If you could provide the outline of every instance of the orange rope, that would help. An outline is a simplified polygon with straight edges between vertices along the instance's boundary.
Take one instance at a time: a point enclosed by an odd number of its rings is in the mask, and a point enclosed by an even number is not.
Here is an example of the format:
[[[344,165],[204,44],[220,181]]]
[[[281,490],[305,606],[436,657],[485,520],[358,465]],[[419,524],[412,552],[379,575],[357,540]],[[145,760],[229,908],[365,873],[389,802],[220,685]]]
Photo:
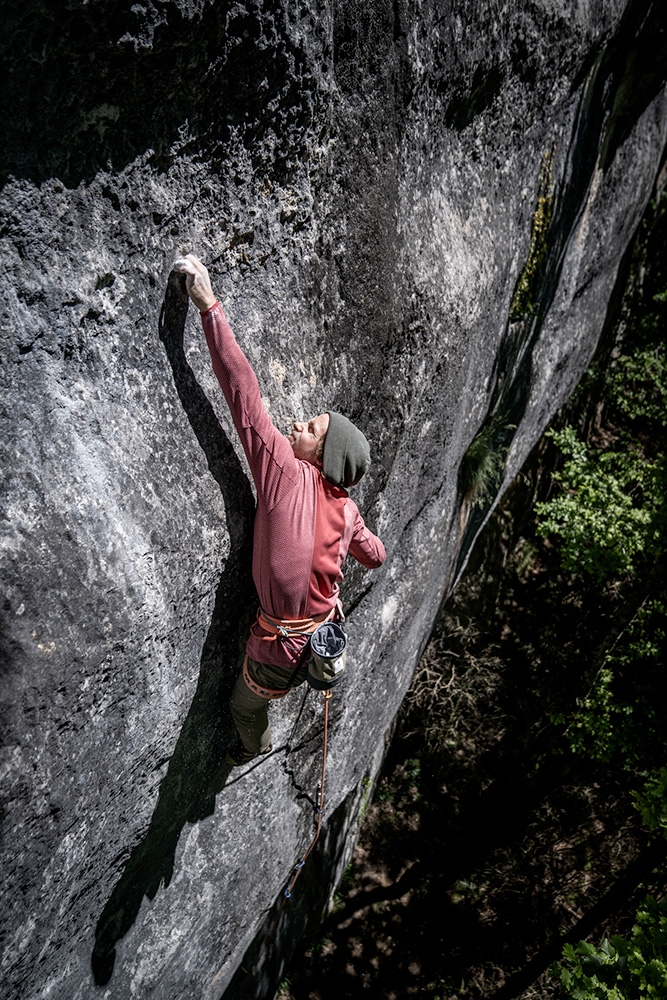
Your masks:
[[[295,884],[302,869],[315,846],[320,834],[323,811],[327,750],[329,705],[332,694],[330,689],[323,692],[325,701],[324,724],[323,750],[321,778],[317,809],[318,815],[316,833],[301,862],[296,865],[293,875],[284,893],[285,899],[289,899]]]
[[[316,833],[301,862],[296,865],[287,887],[284,892],[282,901],[271,928],[260,948],[258,956],[246,982],[245,988],[248,995],[250,990],[251,984],[256,975],[261,957],[276,930],[284,907],[291,894],[300,873],[315,846],[320,834],[323,812],[328,734],[329,704],[332,694],[331,689],[322,692],[325,700],[324,721],[323,750],[321,778],[317,809],[318,815]]]

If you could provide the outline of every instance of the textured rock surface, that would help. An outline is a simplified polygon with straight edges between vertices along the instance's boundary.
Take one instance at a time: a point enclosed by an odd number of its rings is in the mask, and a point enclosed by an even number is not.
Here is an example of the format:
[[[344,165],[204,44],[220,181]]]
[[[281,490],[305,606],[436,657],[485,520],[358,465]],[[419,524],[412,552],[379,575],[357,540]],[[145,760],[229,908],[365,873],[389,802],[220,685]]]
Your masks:
[[[626,247],[661,169],[667,131],[665,13],[658,3],[584,0],[320,2],[60,2],[26,1],[4,25],[10,74],[3,110],[1,268],[3,511],[3,721],[2,976],[6,998],[205,997],[270,995],[298,935],[316,920],[349,856],[361,801],[378,768],[391,724],[443,595],[466,558],[486,510],[465,502],[466,451],[480,428],[510,479],[587,364],[607,317]],[[360,423],[373,443],[375,466],[354,498],[388,545],[388,564],[375,575],[350,567],[345,587],[355,664],[333,703],[327,813],[322,841],[263,952],[257,944],[275,926],[275,900],[310,839],[320,763],[321,699],[296,692],[274,709],[276,754],[246,774],[228,773],[220,762],[231,733],[225,706],[254,602],[248,569],[253,497],[198,326],[168,279],[173,258],[191,249],[205,258],[239,339],[256,367],[277,424],[333,406]],[[485,508],[503,486],[497,476]]]

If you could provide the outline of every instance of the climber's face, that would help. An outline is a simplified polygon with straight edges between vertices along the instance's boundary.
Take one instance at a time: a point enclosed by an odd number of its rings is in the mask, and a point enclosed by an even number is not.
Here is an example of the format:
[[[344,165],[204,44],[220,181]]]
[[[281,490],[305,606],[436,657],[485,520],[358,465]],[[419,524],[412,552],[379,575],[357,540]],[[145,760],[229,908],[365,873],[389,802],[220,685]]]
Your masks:
[[[329,413],[323,413],[305,422],[294,421],[292,432],[287,436],[296,458],[310,463],[320,468],[322,467],[322,456],[324,441],[329,426],[330,418]]]

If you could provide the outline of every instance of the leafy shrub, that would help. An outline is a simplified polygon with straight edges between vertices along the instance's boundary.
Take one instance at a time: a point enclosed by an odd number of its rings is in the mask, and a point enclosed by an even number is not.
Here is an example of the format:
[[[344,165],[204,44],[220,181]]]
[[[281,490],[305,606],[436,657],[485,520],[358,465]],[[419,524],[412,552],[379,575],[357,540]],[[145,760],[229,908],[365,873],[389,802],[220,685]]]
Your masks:
[[[649,830],[667,836],[667,768],[661,767],[650,774],[646,781],[642,792],[632,792],[636,807],[641,813],[643,825]]]
[[[494,418],[479,431],[469,446],[462,459],[459,477],[460,485],[465,502],[474,506],[482,507],[491,500],[501,481],[508,447],[497,444],[497,438],[505,432],[514,429],[514,425],[502,426],[498,418]]]
[[[552,430],[547,432],[566,459],[561,471],[553,473],[553,478],[563,489],[550,501],[535,504],[538,521],[537,533],[543,536],[555,533],[560,539],[562,564],[570,572],[586,572],[600,582],[636,573],[645,554],[653,552],[664,529],[664,495],[667,479],[665,457],[652,462],[633,446],[594,453],[579,437],[575,429],[569,426],[560,431]]]
[[[620,412],[631,420],[652,421],[663,429],[667,429],[667,362],[663,343],[655,347],[646,348],[637,352],[633,356],[621,355],[616,361],[609,379],[609,386]]]
[[[667,899],[660,902],[649,896],[637,913],[630,941],[617,936],[604,940],[599,948],[582,941],[575,946],[568,944],[564,947],[565,964],[560,969],[561,984],[573,1000],[638,1000],[643,997],[663,1000],[667,995]]]
[[[613,762],[627,770],[651,768],[655,759],[659,759],[664,751],[664,707],[667,697],[667,681],[664,668],[665,633],[667,629],[667,602],[664,593],[644,601],[632,620],[605,656],[604,662],[586,696],[578,700],[576,707],[568,716],[552,713],[550,720],[562,729],[570,751],[578,755],[607,763]]]

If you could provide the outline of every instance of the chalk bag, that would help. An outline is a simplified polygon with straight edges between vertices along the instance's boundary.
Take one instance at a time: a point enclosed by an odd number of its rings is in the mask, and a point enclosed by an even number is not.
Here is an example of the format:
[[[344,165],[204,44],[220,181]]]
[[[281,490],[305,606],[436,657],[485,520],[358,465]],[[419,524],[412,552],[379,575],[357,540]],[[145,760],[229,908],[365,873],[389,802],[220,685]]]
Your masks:
[[[318,690],[326,690],[336,684],[341,678],[345,669],[347,637],[341,625],[333,622],[324,622],[313,632],[310,639],[311,655],[307,667],[307,679],[310,686]]]

